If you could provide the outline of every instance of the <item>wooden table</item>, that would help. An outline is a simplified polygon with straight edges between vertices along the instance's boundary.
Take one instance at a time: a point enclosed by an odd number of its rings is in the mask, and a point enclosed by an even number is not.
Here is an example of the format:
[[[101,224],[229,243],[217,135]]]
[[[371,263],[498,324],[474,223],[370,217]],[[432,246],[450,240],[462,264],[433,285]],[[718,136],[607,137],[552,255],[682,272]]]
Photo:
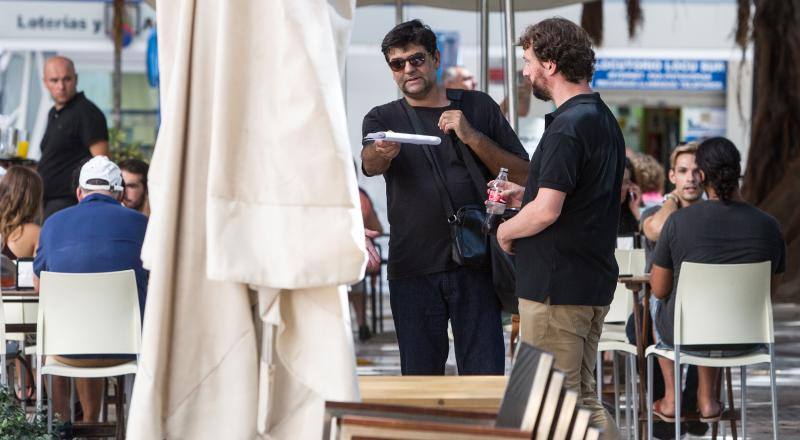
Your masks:
[[[499,409],[508,378],[507,376],[359,376],[359,384],[363,403],[378,403],[466,410],[496,411]]]

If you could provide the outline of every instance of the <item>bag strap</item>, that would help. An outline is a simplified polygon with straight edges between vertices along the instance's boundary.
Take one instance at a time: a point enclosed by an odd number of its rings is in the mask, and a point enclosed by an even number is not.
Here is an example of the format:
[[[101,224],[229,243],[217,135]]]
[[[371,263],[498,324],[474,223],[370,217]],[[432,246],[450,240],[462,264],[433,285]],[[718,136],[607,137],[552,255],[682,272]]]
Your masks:
[[[443,208],[447,216],[448,223],[455,222],[455,212],[450,194],[445,185],[443,176],[437,161],[428,145],[421,145],[426,157],[430,163],[434,176],[435,186]],[[417,134],[424,134],[423,124],[416,111],[408,103],[403,97],[400,101],[405,111],[409,118],[413,128]]]
[[[456,151],[464,163],[471,178],[478,192],[479,199],[485,197],[487,180],[479,168],[469,148],[453,133],[451,133],[453,142],[456,146]],[[463,111],[461,107],[461,99],[463,94],[463,90],[457,89],[446,89],[447,97],[451,102],[454,108]]]

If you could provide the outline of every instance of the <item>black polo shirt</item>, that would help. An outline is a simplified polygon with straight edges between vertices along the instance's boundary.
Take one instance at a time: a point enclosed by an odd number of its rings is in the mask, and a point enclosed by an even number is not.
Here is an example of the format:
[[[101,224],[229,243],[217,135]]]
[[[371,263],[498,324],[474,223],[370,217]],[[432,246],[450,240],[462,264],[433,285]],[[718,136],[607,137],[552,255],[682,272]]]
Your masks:
[[[44,200],[74,196],[75,190],[72,183],[72,175],[77,166],[85,159],[91,157],[89,146],[99,141],[108,141],[108,132],[105,116],[99,108],[85,97],[83,92],[80,92],[62,108],[58,110],[51,108],[48,115],[48,124],[41,143],[41,149],[42,155],[37,169],[44,182]]]
[[[603,306],[610,304],[617,280],[618,270],[614,255],[620,211],[620,190],[624,167],[625,148],[623,137],[616,119],[597,93],[576,95],[562,104],[556,111],[546,116],[546,130],[531,160],[523,206],[535,199],[540,188],[548,188],[567,193],[560,216],[556,222],[538,234],[515,241],[516,259],[517,293],[519,297],[543,303],[549,296],[551,304]]]
[[[390,228],[388,278],[393,279],[431,274],[457,268],[452,258],[452,246],[447,218],[436,188],[433,172],[422,146],[403,143],[399,154],[393,159],[389,168],[383,175],[385,180]],[[444,175],[445,184],[452,198],[453,206],[482,205],[486,197],[484,189],[479,193],[469,174],[460,151],[451,136],[445,135],[436,125],[443,111],[460,109],[473,127],[496,142],[499,147],[527,161],[527,154],[494,100],[487,94],[476,91],[464,91],[458,100],[453,99],[450,106],[437,108],[415,107],[426,134],[442,137],[442,144],[430,148]],[[363,119],[362,134],[387,130],[404,133],[415,133],[399,99],[374,108]],[[475,154],[470,151],[487,181],[496,176],[497,170],[489,171]]]

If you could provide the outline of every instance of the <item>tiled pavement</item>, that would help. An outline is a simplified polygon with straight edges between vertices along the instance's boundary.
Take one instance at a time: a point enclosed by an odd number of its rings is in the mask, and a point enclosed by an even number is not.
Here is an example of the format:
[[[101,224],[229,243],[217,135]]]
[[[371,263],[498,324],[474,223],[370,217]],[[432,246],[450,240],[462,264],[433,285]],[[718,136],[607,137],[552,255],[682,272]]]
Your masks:
[[[779,439],[800,439],[800,304],[776,304],[774,308],[779,418]],[[358,373],[364,375],[371,374],[394,375],[400,374],[399,354],[387,298],[384,302],[384,320],[385,332],[374,336],[365,342],[357,342],[356,350],[359,361]],[[772,438],[770,395],[768,367],[764,366],[749,367],[747,380],[748,388],[748,438],[759,439]],[[738,408],[740,392],[738,368],[733,374],[735,404]],[[448,360],[447,374],[456,374],[456,368],[452,357]],[[727,426],[720,432],[728,434],[717,438],[732,438],[730,430]],[[710,430],[706,437],[683,436],[690,439],[710,438]]]

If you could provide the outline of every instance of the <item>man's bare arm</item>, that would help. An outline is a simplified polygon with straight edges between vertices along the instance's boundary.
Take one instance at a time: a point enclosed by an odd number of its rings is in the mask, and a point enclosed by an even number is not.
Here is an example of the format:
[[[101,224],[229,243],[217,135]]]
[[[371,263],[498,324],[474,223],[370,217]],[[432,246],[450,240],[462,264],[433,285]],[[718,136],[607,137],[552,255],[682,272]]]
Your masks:
[[[497,232],[497,240],[503,250],[509,254],[513,254],[513,241],[517,239],[536,235],[554,223],[560,215],[566,195],[564,192],[547,188],[541,188],[533,201],[527,205],[515,216],[500,225]]]
[[[647,239],[654,242],[657,242],[660,236],[661,231],[666,221],[671,214],[678,210],[679,207],[673,198],[668,198],[657,212],[645,219],[642,225],[642,230]]]
[[[653,263],[651,270],[650,281],[652,295],[659,299],[666,299],[671,294],[673,281],[673,271],[669,269],[663,268]]]
[[[490,138],[482,133],[476,131],[472,139],[463,142],[474,151],[479,158],[489,169],[493,174],[497,174],[502,166],[510,171],[508,175],[510,181],[521,185],[525,185],[527,181],[527,175],[529,166],[528,162],[517,156],[502,148]]]
[[[94,156],[108,156],[109,150],[109,142],[104,140],[96,142],[89,146],[89,149],[93,157]]]
[[[446,133],[453,131],[478,157],[489,169],[492,174],[497,174],[501,167],[507,168],[509,172],[509,180],[520,185],[525,185],[527,180],[528,162],[521,158],[503,149],[495,142],[472,126],[460,110],[449,110],[442,113],[438,125],[441,130]]]
[[[401,144],[382,140],[376,140],[375,142],[363,148],[361,154],[363,167],[367,174],[371,176],[380,175],[387,171],[390,166],[391,162],[400,152]]]

